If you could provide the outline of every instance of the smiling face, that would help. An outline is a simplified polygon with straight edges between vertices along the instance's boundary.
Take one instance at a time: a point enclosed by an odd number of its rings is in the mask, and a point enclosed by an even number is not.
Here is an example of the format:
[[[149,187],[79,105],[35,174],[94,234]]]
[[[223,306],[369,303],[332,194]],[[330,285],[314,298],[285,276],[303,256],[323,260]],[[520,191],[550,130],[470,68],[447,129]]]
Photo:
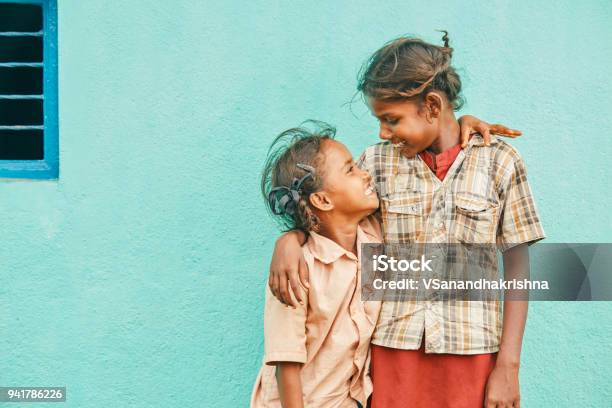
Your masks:
[[[368,172],[361,170],[356,166],[351,154],[342,143],[330,139],[324,141],[321,149],[322,157],[323,188],[321,192],[311,194],[310,200],[314,207],[330,216],[335,214],[360,219],[378,209],[379,202],[374,185]]]
[[[385,101],[373,98],[369,98],[369,105],[373,115],[380,121],[380,130],[379,137],[384,140],[388,140],[401,150],[402,154],[407,157],[412,157],[425,150],[432,145],[438,136],[437,127],[437,122],[435,118],[428,118],[426,111],[426,106],[416,101],[409,100],[391,101]]]

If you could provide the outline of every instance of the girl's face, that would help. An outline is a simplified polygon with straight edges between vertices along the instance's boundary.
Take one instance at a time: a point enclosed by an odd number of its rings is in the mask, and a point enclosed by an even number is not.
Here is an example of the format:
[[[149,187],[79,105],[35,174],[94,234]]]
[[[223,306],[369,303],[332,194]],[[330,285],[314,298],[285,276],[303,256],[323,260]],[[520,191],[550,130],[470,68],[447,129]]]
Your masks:
[[[435,119],[428,120],[424,105],[416,101],[384,101],[370,98],[369,103],[372,113],[380,121],[380,130],[379,137],[384,140],[389,140],[397,147],[401,149],[401,153],[407,157],[412,157],[425,150],[433,144],[438,135],[436,123]]]
[[[330,214],[334,213],[362,218],[378,208],[379,202],[374,185],[368,172],[361,170],[356,166],[351,154],[343,144],[334,140],[325,140],[322,147],[323,159],[322,167],[323,175],[323,189],[324,199],[321,195],[314,200],[323,200],[323,203],[312,203],[318,208]]]

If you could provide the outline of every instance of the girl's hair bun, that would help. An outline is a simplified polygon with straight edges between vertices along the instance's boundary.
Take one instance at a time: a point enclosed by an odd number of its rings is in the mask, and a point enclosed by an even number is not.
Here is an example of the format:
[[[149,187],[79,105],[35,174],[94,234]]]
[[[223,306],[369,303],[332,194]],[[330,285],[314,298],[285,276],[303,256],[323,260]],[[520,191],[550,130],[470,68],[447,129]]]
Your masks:
[[[417,38],[409,37],[400,37],[386,44],[378,50],[366,61],[359,74],[357,89],[366,96],[386,100],[399,100],[416,98],[434,90],[440,91],[445,94],[455,110],[460,109],[463,104],[463,100],[461,96],[461,79],[451,64],[453,50],[449,45],[448,31],[440,30],[443,34],[442,39],[444,46],[433,45]]]

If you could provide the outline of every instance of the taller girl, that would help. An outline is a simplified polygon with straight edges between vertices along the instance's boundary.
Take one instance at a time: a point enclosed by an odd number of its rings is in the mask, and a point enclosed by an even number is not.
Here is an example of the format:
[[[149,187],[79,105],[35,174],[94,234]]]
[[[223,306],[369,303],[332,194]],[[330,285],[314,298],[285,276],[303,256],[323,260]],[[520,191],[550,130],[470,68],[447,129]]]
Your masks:
[[[390,42],[374,53],[362,71],[358,87],[380,124],[380,137],[384,142],[371,146],[363,153],[359,165],[370,172],[377,187],[385,242],[393,244],[430,243],[495,243],[503,253],[505,279],[523,275],[528,267],[527,245],[544,237],[521,157],[513,147],[493,137],[487,147],[480,135],[473,137],[462,151],[460,143],[460,127],[453,112],[460,107],[461,81],[451,63],[452,52],[445,32],[443,46],[436,46],[414,38],[400,38]],[[518,376],[522,340],[527,313],[527,301],[504,301],[503,318],[499,301],[426,301],[384,302],[372,340],[373,408],[426,407],[488,408],[519,407],[520,399]]]
[[[461,81],[451,63],[452,52],[445,32],[443,46],[432,45],[415,38],[400,38],[389,43],[373,54],[361,75],[358,88],[364,94],[373,113],[380,122],[380,138],[391,142],[377,144],[366,149],[361,159],[362,166],[373,174],[381,199],[381,210],[385,242],[402,244],[451,242],[496,244],[503,254],[506,279],[523,275],[528,267],[527,245],[545,237],[527,181],[523,161],[516,150],[504,142],[493,138],[488,148],[480,136],[474,137],[463,151],[460,145],[460,128],[453,112],[460,107]],[[441,301],[384,302],[372,343],[373,407],[518,407],[520,402],[518,375],[522,339],[527,313],[527,301],[508,301],[504,303],[503,321],[499,302]]]

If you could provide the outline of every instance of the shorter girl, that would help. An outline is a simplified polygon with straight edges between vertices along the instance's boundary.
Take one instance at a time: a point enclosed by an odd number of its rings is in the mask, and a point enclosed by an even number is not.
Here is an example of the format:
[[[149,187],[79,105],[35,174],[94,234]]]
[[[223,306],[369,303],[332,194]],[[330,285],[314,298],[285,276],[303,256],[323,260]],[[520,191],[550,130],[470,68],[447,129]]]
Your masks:
[[[309,236],[302,249],[309,271],[309,288],[301,287],[303,303],[295,310],[284,305],[275,298],[267,287],[264,322],[265,344],[264,364],[256,380],[251,401],[251,407],[349,407],[364,406],[373,388],[368,375],[370,339],[378,317],[380,302],[361,302],[359,255],[361,243],[380,243],[379,225],[373,217],[365,218],[378,208],[379,202],[369,174],[356,166],[348,149],[341,143],[334,140],[335,129],[318,121],[319,131],[312,133],[303,128],[290,129],[278,136],[271,146],[262,178],[262,190],[269,209],[285,228],[302,230]]]

